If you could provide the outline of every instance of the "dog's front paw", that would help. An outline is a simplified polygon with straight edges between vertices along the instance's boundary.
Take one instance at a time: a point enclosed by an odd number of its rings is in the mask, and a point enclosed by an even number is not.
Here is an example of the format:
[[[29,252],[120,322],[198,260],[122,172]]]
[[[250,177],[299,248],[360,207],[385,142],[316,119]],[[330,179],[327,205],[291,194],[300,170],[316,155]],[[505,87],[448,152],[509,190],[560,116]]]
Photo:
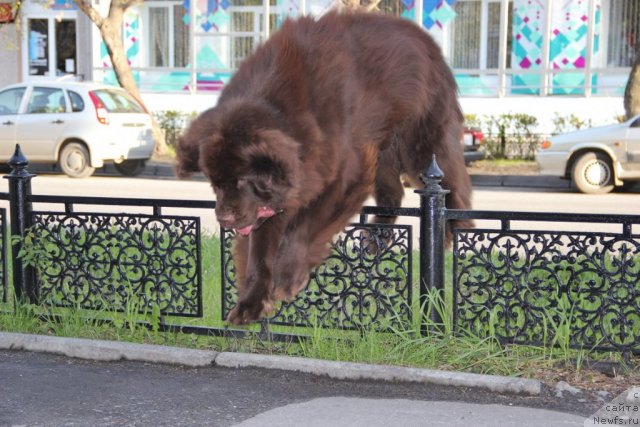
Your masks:
[[[236,325],[246,325],[250,323],[255,322],[266,316],[273,311],[273,303],[270,301],[266,301],[240,301],[236,306],[229,314],[226,320],[228,323]]]

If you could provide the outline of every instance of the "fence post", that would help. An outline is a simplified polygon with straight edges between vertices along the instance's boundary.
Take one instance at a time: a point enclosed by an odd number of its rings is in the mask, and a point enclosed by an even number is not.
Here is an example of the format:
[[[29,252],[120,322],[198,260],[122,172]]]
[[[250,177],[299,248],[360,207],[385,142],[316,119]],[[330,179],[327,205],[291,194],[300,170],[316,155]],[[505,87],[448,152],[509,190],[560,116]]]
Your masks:
[[[4,178],[9,180],[9,192],[11,237],[18,236],[23,239],[27,230],[31,224],[31,216],[32,206],[28,199],[31,194],[31,179],[35,176],[27,171],[28,161],[17,144],[14,154],[8,161],[11,171]],[[23,242],[19,241],[12,245],[13,283],[17,300],[27,298],[30,303],[37,303],[38,299],[37,290],[35,286],[34,271],[32,267],[24,265],[22,259],[18,257]]]
[[[439,311],[429,303],[429,292],[433,292],[433,296],[444,303],[444,266],[445,244],[445,197],[450,191],[442,188],[440,183],[445,176],[436,161],[435,155],[433,155],[432,162],[420,176],[426,187],[415,191],[421,198],[420,235],[419,243],[420,249],[420,303],[426,319],[427,315],[432,325],[443,325],[443,320]],[[426,322],[421,322],[421,330],[423,334],[427,333]]]

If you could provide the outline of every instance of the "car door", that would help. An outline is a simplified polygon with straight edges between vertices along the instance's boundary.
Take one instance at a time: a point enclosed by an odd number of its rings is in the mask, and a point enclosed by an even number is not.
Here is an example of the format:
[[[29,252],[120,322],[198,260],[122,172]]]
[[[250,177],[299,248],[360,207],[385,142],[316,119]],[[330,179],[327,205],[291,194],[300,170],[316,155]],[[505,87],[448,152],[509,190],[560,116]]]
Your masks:
[[[15,87],[0,92],[0,162],[6,162],[11,157],[15,150],[15,145],[17,141],[16,134],[17,122],[21,104],[27,87]]]
[[[55,160],[56,147],[67,125],[67,101],[64,92],[61,88],[35,86],[29,94],[24,113],[18,117],[16,135],[26,157],[31,161],[40,161],[47,162]]]
[[[640,116],[637,116],[631,123],[627,130],[626,144],[627,154],[628,163],[631,168],[636,169],[640,169]]]

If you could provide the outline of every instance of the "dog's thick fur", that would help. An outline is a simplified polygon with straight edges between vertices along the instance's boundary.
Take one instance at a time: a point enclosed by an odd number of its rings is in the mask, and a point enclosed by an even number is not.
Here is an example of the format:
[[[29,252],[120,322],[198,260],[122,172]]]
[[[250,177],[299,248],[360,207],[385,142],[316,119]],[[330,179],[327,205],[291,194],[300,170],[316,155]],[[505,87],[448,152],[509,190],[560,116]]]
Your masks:
[[[222,93],[217,106],[201,114],[179,140],[177,173],[180,177],[201,170],[212,183],[217,200],[216,213],[221,226],[236,229],[239,235],[234,250],[240,301],[226,319],[231,323],[242,324],[258,319],[272,310],[274,301],[292,299],[307,283],[310,269],[322,262],[328,253],[329,242],[359,210],[367,197],[372,193],[380,206],[399,206],[404,193],[400,175],[405,174],[414,185],[421,185],[418,177],[435,154],[445,175],[443,186],[451,190],[446,203],[449,208],[470,208],[471,187],[460,142],[463,118],[457,101],[455,81],[436,44],[426,33],[409,21],[375,14],[330,14],[318,20],[307,18],[285,22],[281,29],[244,61]],[[395,219],[380,217],[377,222],[391,222]]]

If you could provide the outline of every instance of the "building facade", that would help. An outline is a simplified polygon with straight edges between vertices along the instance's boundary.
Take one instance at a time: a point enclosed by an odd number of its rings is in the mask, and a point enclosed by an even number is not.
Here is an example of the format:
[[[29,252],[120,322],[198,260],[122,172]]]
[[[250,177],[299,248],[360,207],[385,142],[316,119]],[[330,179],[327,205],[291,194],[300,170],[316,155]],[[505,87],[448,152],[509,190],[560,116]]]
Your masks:
[[[640,0],[382,0],[382,12],[415,21],[434,37],[441,46],[458,82],[463,109],[470,114],[526,113],[538,116],[543,123],[552,113],[573,114],[605,123],[623,112],[622,98],[640,31]],[[198,111],[215,105],[217,96],[240,62],[288,17],[323,14],[333,7],[333,0],[150,0],[128,10],[123,27],[123,37],[126,53],[143,96],[152,109]],[[0,36],[16,46],[0,49],[0,59],[4,65],[0,83],[5,84],[32,79],[72,78],[115,83],[108,55],[96,28],[71,0],[53,0],[44,7],[41,1],[24,0],[19,21],[0,24]],[[106,15],[109,1],[94,0],[94,4]]]

